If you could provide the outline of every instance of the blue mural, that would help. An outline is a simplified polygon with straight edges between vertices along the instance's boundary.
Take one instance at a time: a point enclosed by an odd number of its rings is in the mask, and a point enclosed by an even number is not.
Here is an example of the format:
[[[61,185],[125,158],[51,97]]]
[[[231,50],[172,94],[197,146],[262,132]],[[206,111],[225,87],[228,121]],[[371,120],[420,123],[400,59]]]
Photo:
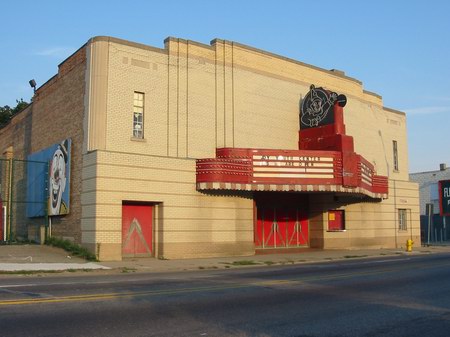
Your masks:
[[[64,215],[69,213],[70,199],[70,161],[71,139],[67,139],[58,144],[55,144],[43,150],[32,154],[27,157],[27,201],[27,217],[38,217],[47,215],[51,216],[58,215]]]

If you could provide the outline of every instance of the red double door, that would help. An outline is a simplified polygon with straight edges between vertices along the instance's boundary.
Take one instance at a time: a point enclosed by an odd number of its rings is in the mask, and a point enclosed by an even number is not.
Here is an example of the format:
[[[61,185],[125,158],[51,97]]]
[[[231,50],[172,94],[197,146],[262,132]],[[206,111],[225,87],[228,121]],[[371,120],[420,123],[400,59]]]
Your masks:
[[[153,205],[145,204],[124,203],[122,206],[122,256],[152,256],[153,252]]]
[[[307,200],[304,198],[294,196],[286,200],[287,196],[281,196],[269,195],[260,197],[256,199],[255,243],[256,248],[289,248],[305,246],[309,246],[309,230],[306,206]]]

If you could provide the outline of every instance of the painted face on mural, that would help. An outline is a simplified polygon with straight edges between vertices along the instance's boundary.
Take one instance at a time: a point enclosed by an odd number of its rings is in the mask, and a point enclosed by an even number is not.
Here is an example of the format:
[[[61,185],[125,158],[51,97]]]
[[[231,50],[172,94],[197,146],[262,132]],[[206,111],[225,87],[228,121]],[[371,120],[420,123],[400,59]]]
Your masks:
[[[60,214],[62,196],[66,186],[66,164],[65,157],[63,153],[59,147],[54,153],[53,158],[51,162],[50,173],[50,215],[56,215]]]

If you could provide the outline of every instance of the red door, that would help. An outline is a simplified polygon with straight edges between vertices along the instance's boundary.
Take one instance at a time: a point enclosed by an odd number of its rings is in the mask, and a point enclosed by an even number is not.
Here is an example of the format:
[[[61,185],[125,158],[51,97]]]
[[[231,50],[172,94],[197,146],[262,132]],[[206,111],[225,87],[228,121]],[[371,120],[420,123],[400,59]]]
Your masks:
[[[296,247],[308,245],[308,221],[306,212],[298,208],[291,208],[260,206],[257,209],[257,215],[255,233],[255,246],[258,248],[273,248]]]
[[[306,212],[302,211],[298,209],[289,209],[288,212],[289,216],[287,226],[287,240],[288,246],[294,247],[299,246],[303,246],[308,245],[309,240],[308,221]]]
[[[137,204],[122,204],[122,256],[151,256],[153,252],[152,241],[153,205]]]
[[[255,243],[257,247],[284,247],[286,243],[285,239],[286,223],[284,220],[284,214],[282,210],[273,207],[267,208],[260,207],[257,211],[257,222],[255,234]]]

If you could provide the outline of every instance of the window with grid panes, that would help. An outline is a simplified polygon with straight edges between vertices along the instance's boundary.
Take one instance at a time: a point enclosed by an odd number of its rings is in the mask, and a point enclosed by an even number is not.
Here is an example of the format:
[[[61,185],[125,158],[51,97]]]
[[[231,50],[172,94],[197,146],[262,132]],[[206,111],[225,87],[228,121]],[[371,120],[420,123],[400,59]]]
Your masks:
[[[133,115],[133,137],[143,139],[144,137],[144,132],[143,134],[144,128],[144,121],[143,117],[144,113],[144,93],[136,92],[134,92]]]
[[[402,231],[406,231],[407,229],[407,210],[405,209],[398,209],[398,220],[399,230]]]
[[[399,171],[398,156],[398,150],[397,141],[394,140],[393,143],[393,161],[394,171]]]

